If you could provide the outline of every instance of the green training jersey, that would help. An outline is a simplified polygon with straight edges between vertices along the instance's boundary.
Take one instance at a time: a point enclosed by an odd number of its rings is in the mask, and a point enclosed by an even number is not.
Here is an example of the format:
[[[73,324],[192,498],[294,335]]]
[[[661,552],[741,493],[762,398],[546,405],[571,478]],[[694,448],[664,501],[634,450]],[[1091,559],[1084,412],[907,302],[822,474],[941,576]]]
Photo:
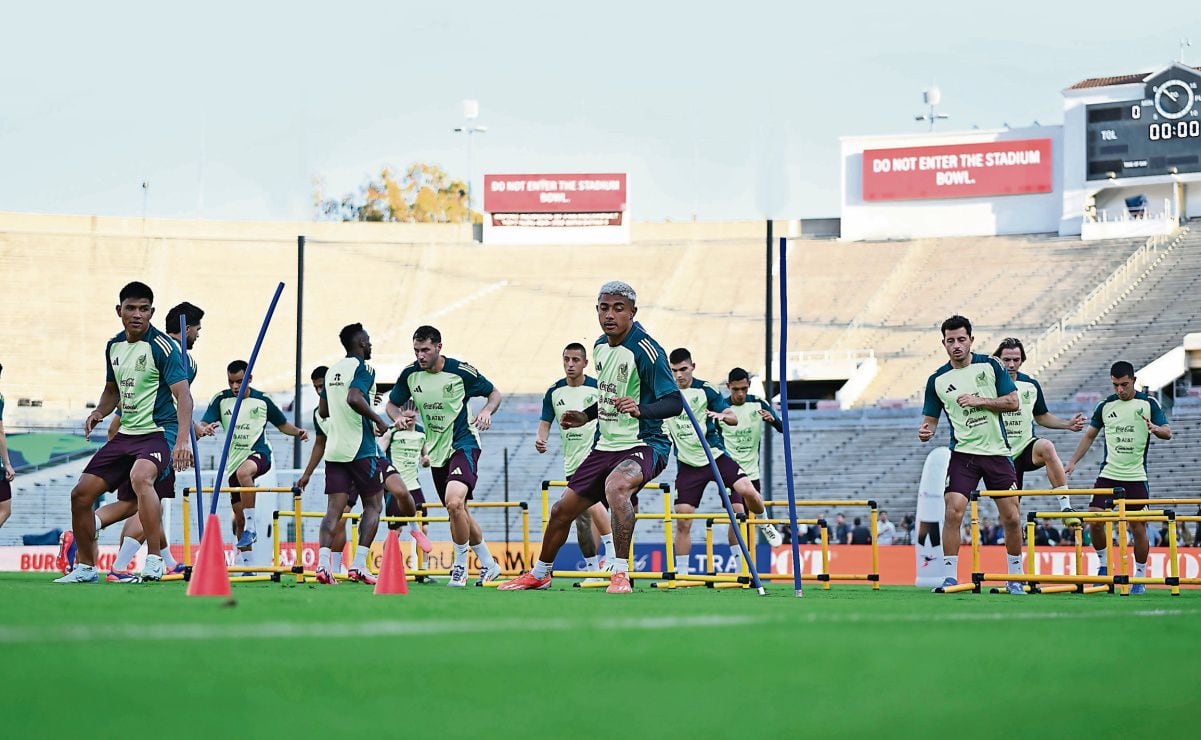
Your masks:
[[[982,398],[999,398],[1015,391],[1016,387],[1008,374],[994,358],[972,352],[970,362],[966,367],[955,369],[948,362],[928,378],[922,415],[936,418],[944,411],[951,425],[950,449],[963,453],[993,456],[999,455],[1010,456],[1010,449],[1000,412],[982,408],[960,407],[956,400],[961,394],[974,394]]]
[[[325,392],[329,414],[326,427],[327,441],[324,459],[330,462],[349,462],[368,457],[378,457],[379,453],[372,422],[348,405],[348,396],[351,388],[359,389],[370,406],[375,394],[375,372],[363,359],[356,357],[346,357],[329,368],[326,375]]]
[[[1115,393],[1097,405],[1090,421],[1090,427],[1104,431],[1104,455],[1100,475],[1111,480],[1124,481],[1148,481],[1146,463],[1151,434],[1145,421],[1149,419],[1154,425],[1164,425],[1168,422],[1158,402],[1143,392],[1138,392],[1132,400],[1121,401]]]
[[[111,338],[106,347],[106,381],[117,384],[119,397],[120,433],[131,435],[140,435],[163,432],[173,445],[178,426],[176,408],[170,386],[188,379],[183,367],[179,345],[166,334],[151,326],[139,340],[129,342],[124,331]]]
[[[416,406],[424,427],[431,465],[438,467],[445,465],[455,450],[480,449],[480,443],[467,402],[471,397],[487,397],[494,389],[493,385],[470,364],[446,356],[441,372],[433,373],[423,370],[415,363],[405,368],[390,392],[389,399],[395,406],[401,406],[412,400]]]
[[[723,440],[717,429],[717,421],[706,416],[708,411],[721,412],[728,408],[729,404],[716,389],[705,381],[694,378],[689,388],[679,390],[705,432],[705,437],[715,459],[725,453]],[[708,458],[685,410],[665,422],[674,447],[678,462],[693,467],[708,467]]]
[[[251,388],[241,404],[237,423],[229,449],[228,470],[234,471],[254,453],[260,453],[269,463],[272,459],[272,449],[266,438],[266,427],[268,423],[280,427],[287,424],[286,416],[271,399],[259,391]],[[236,399],[235,392],[226,388],[213,397],[202,419],[204,423],[219,423],[226,434],[230,434],[229,425]]]
[[[1034,439],[1034,418],[1049,413],[1041,385],[1031,377],[1019,372],[1014,382],[1018,392],[1020,406],[1018,411],[1004,413],[1002,416],[1012,457],[1017,458]]]
[[[616,398],[629,396],[640,405],[650,403],[678,391],[667,361],[666,353],[659,344],[646,333],[639,322],[634,322],[624,340],[617,346],[610,346],[607,337],[603,335],[595,342],[594,353],[599,397],[598,406],[598,435],[595,448],[600,451],[623,451],[642,445],[648,445],[659,455],[667,455],[670,449],[670,440],[663,432],[662,420],[641,418],[618,412],[613,405]]]
[[[782,430],[782,422],[767,402],[748,394],[744,403],[730,406],[738,420],[736,425],[730,426],[723,423],[718,425],[724,441],[724,448],[729,455],[752,480],[758,480],[760,476],[760,450],[764,424],[770,423],[779,430]],[[765,422],[759,414],[762,409],[771,414],[772,422]]]
[[[327,428],[329,424],[328,419],[320,416],[318,410],[314,409],[312,416],[313,424],[316,437],[327,438],[328,436]]]
[[[384,440],[384,447],[390,461],[400,475],[405,485],[410,491],[420,488],[418,473],[422,450],[425,444],[425,430],[418,424],[413,430],[391,430]]]
[[[599,396],[596,378],[585,376],[581,385],[573,387],[568,384],[566,379],[561,379],[548,389],[544,395],[540,420],[544,422],[556,423],[566,411],[583,411],[597,403]],[[598,421],[594,419],[581,427],[565,429],[560,426],[560,434],[565,476],[570,478],[591,450],[595,442]]]

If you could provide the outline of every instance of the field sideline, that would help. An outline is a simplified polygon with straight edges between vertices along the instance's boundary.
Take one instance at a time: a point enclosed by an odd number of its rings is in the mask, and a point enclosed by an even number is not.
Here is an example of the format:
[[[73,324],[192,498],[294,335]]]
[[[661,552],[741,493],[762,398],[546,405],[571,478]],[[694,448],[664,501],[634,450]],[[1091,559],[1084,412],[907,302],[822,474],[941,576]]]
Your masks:
[[[936,595],[909,588],[807,588],[804,600],[793,599],[790,585],[771,586],[770,595],[700,589],[660,592],[641,588],[627,598],[574,589],[564,580],[550,592],[514,593],[411,584],[410,596],[374,597],[366,586],[236,584],[236,606],[185,597],[183,583],[60,587],[43,575],[0,574],[0,713],[8,736],[133,736],[210,737],[223,732],[242,736],[341,737],[376,732],[433,737],[771,737],[816,733],[824,736],[975,737],[1180,735],[1196,699],[1195,654],[1201,646],[1201,591],[1175,597],[1154,588],[1145,597]]]

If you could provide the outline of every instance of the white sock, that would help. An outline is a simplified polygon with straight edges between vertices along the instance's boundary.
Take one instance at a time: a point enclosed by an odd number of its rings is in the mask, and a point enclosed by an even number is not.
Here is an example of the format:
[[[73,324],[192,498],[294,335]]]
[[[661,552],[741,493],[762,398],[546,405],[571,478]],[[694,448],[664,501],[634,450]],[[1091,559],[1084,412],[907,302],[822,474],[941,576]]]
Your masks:
[[[737,573],[742,571],[742,557],[740,548],[734,545],[731,549],[730,558],[733,568],[729,571]]]
[[[1071,508],[1070,497],[1065,494],[1056,495],[1062,511]],[[1065,485],[1056,487],[1052,490],[1066,490],[1069,488]]]
[[[1147,563],[1140,563],[1136,561],[1134,569],[1134,576],[1142,578],[1142,577],[1146,577]]]
[[[178,560],[177,562],[171,553],[170,546],[169,544],[161,549],[161,553],[165,566],[168,570],[173,569],[178,565]]]
[[[129,537],[124,537],[113,566],[114,570],[128,570],[141,545],[137,540]]]
[[[455,554],[453,564],[456,566],[466,567],[469,547],[466,543],[453,543]]]
[[[677,574],[689,574],[689,555],[675,555],[675,569]]]
[[[369,550],[369,546],[360,544],[355,546],[355,553],[352,568],[360,571],[366,571],[366,563]]]
[[[257,528],[255,522],[255,508],[244,508],[243,511],[244,525],[244,529],[250,531],[257,532]]]
[[[629,563],[627,558],[613,558],[612,562],[613,564],[613,572],[618,573],[628,573],[629,569]]]
[[[98,515],[94,515],[94,521],[95,531],[98,537],[103,528],[104,528],[100,518]]]
[[[482,568],[488,568],[493,566],[495,562],[485,542],[481,540],[480,544],[472,545],[471,549],[476,555],[480,562]]]
[[[319,552],[318,567],[330,571],[331,553],[331,549],[328,547],[320,547]]]
[[[77,562],[74,568],[77,569],[81,569],[86,571],[95,569],[95,565],[89,565]]]
[[[1022,555],[1007,555],[1006,557],[1007,561],[1007,573],[1012,574],[1022,574]]]
[[[236,560],[238,565],[246,566],[251,565],[251,553],[248,551],[238,551]]]
[[[944,555],[944,578],[948,577],[957,579],[958,555]]]
[[[586,564],[585,570],[594,572],[599,570],[599,556],[593,556],[585,558]]]
[[[532,571],[532,575],[537,578],[544,578],[550,575],[553,567],[553,563],[549,563],[537,560]]]
[[[606,535],[601,535],[601,540],[606,557],[612,557],[614,553],[613,535],[611,533]]]
[[[343,554],[342,550],[337,552],[331,552],[330,557],[331,572],[336,573],[341,573],[343,570]]]
[[[1107,566],[1107,547],[1096,548],[1096,553],[1099,560],[1099,564],[1103,567]]]

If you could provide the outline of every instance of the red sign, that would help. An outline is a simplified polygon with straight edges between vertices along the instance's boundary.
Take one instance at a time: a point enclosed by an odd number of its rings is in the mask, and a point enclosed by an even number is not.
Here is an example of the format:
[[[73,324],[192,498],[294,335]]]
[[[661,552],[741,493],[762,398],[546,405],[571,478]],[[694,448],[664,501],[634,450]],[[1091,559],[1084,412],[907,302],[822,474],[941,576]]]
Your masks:
[[[1033,139],[970,144],[867,150],[862,152],[862,197],[864,201],[931,199],[1048,193],[1052,191],[1052,141],[1048,139]]]
[[[621,213],[625,211],[627,175],[623,173],[611,174],[549,174],[485,175],[484,211],[494,214],[560,214],[573,217],[565,219],[544,219],[540,222],[513,224],[500,222],[495,225],[569,226],[584,225],[609,225],[614,222],[620,223]],[[603,217],[603,224],[595,218],[586,218],[590,214],[598,214]]]

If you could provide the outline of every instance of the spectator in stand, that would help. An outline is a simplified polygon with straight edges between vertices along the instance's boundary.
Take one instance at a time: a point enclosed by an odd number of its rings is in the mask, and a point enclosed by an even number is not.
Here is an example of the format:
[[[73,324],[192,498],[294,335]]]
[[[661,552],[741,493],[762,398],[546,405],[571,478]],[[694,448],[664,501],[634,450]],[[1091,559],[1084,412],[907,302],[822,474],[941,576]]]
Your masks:
[[[808,525],[807,534],[802,534],[802,542],[806,542],[812,544],[820,544],[821,540],[821,529],[818,524]],[[829,529],[829,525],[826,512],[821,512],[817,519],[827,521],[827,530]]]
[[[877,530],[877,541],[879,545],[893,545],[896,538],[896,526],[888,519],[888,512],[883,510],[878,513]]]
[[[1166,531],[1160,526],[1153,526],[1147,526],[1147,534],[1150,547],[1156,547],[1163,546],[1166,542]]]
[[[1068,526],[1062,527],[1061,534],[1060,545],[1067,546],[1075,545],[1076,541],[1076,535],[1074,529]]]
[[[871,544],[871,533],[869,527],[862,524],[862,520],[857,516],[853,521],[853,526],[851,530],[849,543],[855,545],[866,545]]]
[[[1053,527],[1049,525],[1047,519],[1041,519],[1035,530],[1035,546],[1057,546],[1061,538],[1057,530]]]
[[[995,543],[993,541],[996,533],[996,529],[990,518],[982,518],[980,525],[980,541],[982,545],[990,545]]]
[[[907,516],[902,518],[897,530],[896,535],[894,540],[894,544],[901,545],[908,545],[912,544],[911,524],[911,519]]]
[[[837,544],[850,544],[851,527],[847,522],[845,516],[841,513],[837,513],[835,520],[835,524],[831,541]]]

